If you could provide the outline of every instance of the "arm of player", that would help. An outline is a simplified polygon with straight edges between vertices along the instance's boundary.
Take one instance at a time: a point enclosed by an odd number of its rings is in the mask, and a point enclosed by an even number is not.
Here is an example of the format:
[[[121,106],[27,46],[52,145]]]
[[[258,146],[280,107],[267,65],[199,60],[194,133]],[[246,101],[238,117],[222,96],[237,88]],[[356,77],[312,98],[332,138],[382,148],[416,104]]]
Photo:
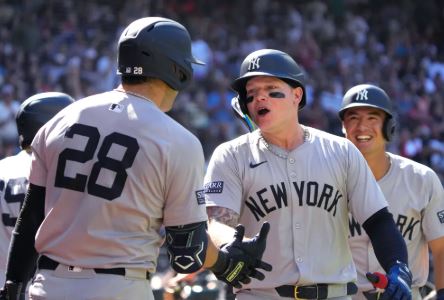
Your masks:
[[[36,233],[44,218],[44,210],[45,188],[30,184],[25,198],[24,203],[16,223],[11,240],[7,265],[6,277],[6,281],[14,284],[6,284],[4,289],[8,290],[13,288],[17,285],[21,285],[26,286],[35,268],[37,257],[37,253],[34,246]],[[17,292],[20,293],[20,288]]]
[[[216,206],[207,207],[207,212],[209,219],[209,226],[208,230],[214,242],[218,247],[229,242],[234,234],[235,230],[234,229],[237,225],[239,221],[239,214],[232,210],[228,208]]]
[[[428,243],[429,247],[431,250],[433,259],[434,281],[437,293],[437,300],[444,300],[444,237],[442,237],[437,239],[433,240]]]
[[[374,214],[363,223],[363,227],[370,239],[376,256],[380,264],[387,273],[391,266],[397,261],[407,263],[408,259],[407,248],[405,242],[395,224],[392,215],[387,208],[383,208]]]
[[[387,273],[388,283],[384,293],[382,295],[381,300],[411,300],[411,292],[412,276],[410,271],[407,266],[408,260],[407,248],[405,242],[395,224],[391,213],[385,207],[374,214],[363,223],[363,227],[370,239],[376,256],[380,264]]]

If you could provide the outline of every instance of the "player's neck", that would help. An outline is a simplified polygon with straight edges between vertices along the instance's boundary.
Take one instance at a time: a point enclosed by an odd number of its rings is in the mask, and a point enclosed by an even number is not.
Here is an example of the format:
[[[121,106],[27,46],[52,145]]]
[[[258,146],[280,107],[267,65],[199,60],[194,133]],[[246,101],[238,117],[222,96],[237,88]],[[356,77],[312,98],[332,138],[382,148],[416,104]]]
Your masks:
[[[127,84],[122,84],[117,87],[116,90],[122,91],[145,99],[154,103],[159,107],[163,98],[164,90],[157,85],[146,83],[131,85]]]
[[[296,124],[298,125],[292,130],[283,130],[276,132],[261,131],[262,137],[269,143],[290,151],[296,148],[300,145],[304,143],[305,132],[303,128],[300,124]]]
[[[379,180],[386,175],[389,170],[391,165],[391,161],[389,156],[384,150],[383,152],[379,152],[375,154],[370,154],[364,155],[367,162],[376,180]]]

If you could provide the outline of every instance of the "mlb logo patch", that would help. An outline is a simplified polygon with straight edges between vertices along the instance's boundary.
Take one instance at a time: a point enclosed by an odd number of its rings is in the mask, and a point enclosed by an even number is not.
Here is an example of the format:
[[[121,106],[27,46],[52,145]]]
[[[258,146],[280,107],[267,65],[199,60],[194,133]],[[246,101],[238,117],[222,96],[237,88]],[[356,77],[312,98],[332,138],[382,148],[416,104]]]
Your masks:
[[[196,191],[196,197],[198,205],[202,205],[205,204],[205,194],[204,190],[200,190]]]
[[[123,105],[117,103],[113,103],[109,106],[109,110],[114,112],[118,112],[119,113],[123,111]]]
[[[224,182],[222,181],[213,181],[215,182],[210,182],[206,184],[205,183],[204,189],[206,194],[217,193],[222,193],[223,189]]]
[[[437,213],[437,215],[439,220],[441,224],[444,224],[444,210],[440,211]]]

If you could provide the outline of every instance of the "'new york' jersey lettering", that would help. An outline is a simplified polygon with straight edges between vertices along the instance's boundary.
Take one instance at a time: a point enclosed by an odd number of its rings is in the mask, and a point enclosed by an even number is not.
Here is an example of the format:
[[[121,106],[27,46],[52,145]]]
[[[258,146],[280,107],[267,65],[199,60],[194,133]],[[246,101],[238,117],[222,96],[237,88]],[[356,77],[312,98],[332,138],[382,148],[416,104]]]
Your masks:
[[[335,216],[336,216],[338,202],[343,197],[340,191],[336,190],[333,195],[334,187],[328,184],[320,184],[316,182],[303,182],[293,182],[288,188],[294,188],[294,192],[296,193],[299,206],[311,206],[323,209]],[[279,184],[271,185],[262,189],[251,195],[245,200],[245,204],[257,221],[258,221],[277,209],[280,209],[288,206],[288,202],[287,187],[283,181]]]
[[[245,226],[247,236],[257,233],[265,220],[272,226],[266,244],[274,246],[265,248],[263,259],[273,264],[273,269],[260,284],[254,280],[243,288],[260,288],[266,286],[272,287],[298,282],[302,284],[308,284],[324,282],[345,282],[354,280],[355,270],[347,243],[349,230],[348,223],[349,211],[358,221],[363,222],[374,213],[387,205],[381,191],[373,177],[364,159],[357,149],[346,139],[330,135],[309,127],[309,137],[304,143],[288,153],[286,159],[276,155],[266,147],[257,131],[245,135],[217,147],[210,160],[204,182],[209,188],[223,181],[223,188],[215,192],[211,191],[205,194],[207,206],[219,206],[228,208],[239,214],[239,222]],[[258,162],[268,161],[256,168],[249,167],[251,161]],[[284,153],[283,149],[275,149]]]

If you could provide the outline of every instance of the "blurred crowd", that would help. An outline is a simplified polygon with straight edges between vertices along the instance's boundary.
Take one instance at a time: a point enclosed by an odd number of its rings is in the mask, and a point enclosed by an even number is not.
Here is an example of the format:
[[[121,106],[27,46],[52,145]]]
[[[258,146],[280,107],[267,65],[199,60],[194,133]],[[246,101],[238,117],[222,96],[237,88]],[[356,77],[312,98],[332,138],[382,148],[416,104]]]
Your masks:
[[[444,179],[444,2],[437,0],[416,1],[350,0],[257,0],[253,1],[231,0],[157,0],[112,1],[98,0],[85,1],[65,0],[7,0],[0,3],[0,158],[15,153],[18,148],[14,117],[20,103],[35,92],[62,91],[77,99],[87,95],[113,89],[119,81],[116,71],[116,49],[118,37],[125,26],[134,19],[145,16],[160,16],[172,18],[184,24],[189,30],[193,39],[193,51],[196,57],[206,62],[206,66],[196,66],[194,83],[180,94],[170,115],[197,135],[202,142],[207,161],[217,145],[247,131],[231,112],[230,102],[234,94],[228,85],[238,74],[241,61],[249,52],[261,48],[275,48],[291,54],[307,73],[306,87],[308,104],[301,112],[301,123],[341,135],[341,126],[337,114],[343,93],[357,83],[371,82],[384,88],[395,102],[398,123],[396,140],[390,144],[390,150],[430,166]]]

